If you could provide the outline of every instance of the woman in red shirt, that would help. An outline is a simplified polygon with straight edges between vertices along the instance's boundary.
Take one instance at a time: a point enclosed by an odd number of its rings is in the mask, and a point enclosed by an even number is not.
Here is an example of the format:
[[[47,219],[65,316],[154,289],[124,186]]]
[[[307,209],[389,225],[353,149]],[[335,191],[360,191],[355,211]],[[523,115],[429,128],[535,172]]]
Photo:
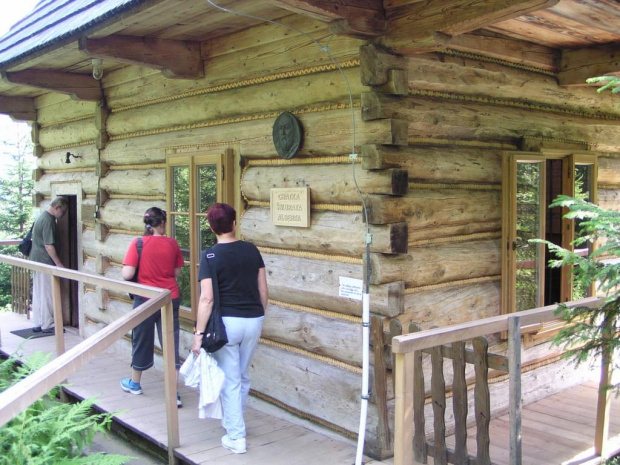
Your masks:
[[[177,370],[179,369],[179,321],[180,291],[176,280],[181,274],[181,270],[184,264],[182,253],[176,240],[166,236],[166,212],[157,207],[151,207],[144,213],[145,233],[142,239],[142,249],[139,255],[137,246],[138,238],[134,239],[130,245],[123,261],[122,277],[126,280],[131,280],[138,269],[138,283],[170,290],[172,295],[175,348],[175,362]],[[154,331],[156,326],[160,343],[162,345],[162,333],[161,309],[133,329],[132,336],[132,378],[121,378],[121,386],[124,391],[137,395],[142,394],[142,389],[140,384],[142,372],[153,366],[154,352]],[[134,309],[149,299],[134,294],[133,303]],[[181,398],[177,393],[177,406],[182,407]]]

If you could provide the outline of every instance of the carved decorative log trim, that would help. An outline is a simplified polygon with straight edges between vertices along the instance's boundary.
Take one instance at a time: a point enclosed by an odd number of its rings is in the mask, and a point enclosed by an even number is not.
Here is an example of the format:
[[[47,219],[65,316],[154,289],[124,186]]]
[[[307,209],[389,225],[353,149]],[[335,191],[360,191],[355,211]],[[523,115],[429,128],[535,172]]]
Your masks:
[[[102,93],[99,82],[88,75],[62,72],[58,71],[33,69],[29,69],[23,71],[2,73],[3,77],[6,81],[14,84],[32,87],[49,91],[70,95],[72,99],[78,100],[95,101],[99,101],[102,97]]]
[[[101,39],[95,39],[81,38],[79,42],[79,50],[91,57],[106,59],[117,62],[146,67],[160,70],[165,77],[172,79],[196,79],[204,77],[204,69],[200,51],[200,43],[198,42],[116,35],[112,35]]]
[[[26,97],[12,97],[0,95],[0,113],[8,115],[14,120],[31,121],[36,121],[37,117],[37,113],[34,102],[34,99]]]

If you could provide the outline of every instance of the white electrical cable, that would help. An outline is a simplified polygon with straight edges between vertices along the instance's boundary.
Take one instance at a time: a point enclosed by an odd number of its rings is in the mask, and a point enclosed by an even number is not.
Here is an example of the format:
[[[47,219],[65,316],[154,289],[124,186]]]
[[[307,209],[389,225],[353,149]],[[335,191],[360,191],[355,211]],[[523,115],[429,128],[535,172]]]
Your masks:
[[[366,246],[366,268],[367,272],[364,281],[364,291],[362,301],[362,380],[360,418],[355,465],[362,465],[369,395],[369,357],[370,305],[369,288],[370,266],[370,246],[372,239],[369,225],[367,208],[363,194],[360,189],[355,175],[355,161],[358,157],[355,151],[356,135],[355,114],[351,87],[348,79],[338,62],[329,51],[330,38],[327,44],[323,45],[305,31],[268,19],[228,9],[216,4],[211,0],[205,1],[217,9],[234,15],[241,16],[265,22],[297,32],[305,36],[325,53],[334,64],[342,76],[346,84],[349,100],[351,114],[352,136],[352,149],[350,155],[354,184],[361,200],[366,226],[365,242]]]

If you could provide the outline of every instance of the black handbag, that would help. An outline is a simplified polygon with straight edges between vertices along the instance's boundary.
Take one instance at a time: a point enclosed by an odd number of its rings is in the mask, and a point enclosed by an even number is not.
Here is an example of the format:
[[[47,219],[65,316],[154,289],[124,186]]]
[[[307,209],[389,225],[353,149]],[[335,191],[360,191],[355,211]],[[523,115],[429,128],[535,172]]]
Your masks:
[[[25,257],[29,257],[32,247],[32,234],[34,223],[33,224],[28,232],[22,240],[20,244],[18,245],[18,249],[23,256]]]
[[[202,343],[202,347],[206,352],[211,353],[215,352],[228,343],[228,340],[225,325],[222,318],[220,310],[219,293],[216,268],[209,266],[209,261],[214,259],[215,255],[210,247],[209,248],[204,250],[205,265],[209,267],[212,281],[214,299],[211,314],[207,323],[203,337]]]
[[[138,263],[136,267],[135,272],[133,276],[129,281],[137,283],[138,281],[138,275],[139,267],[143,245],[143,242],[142,237],[138,237],[136,245],[138,254]],[[131,293],[129,293],[129,298],[133,300],[135,296]]]

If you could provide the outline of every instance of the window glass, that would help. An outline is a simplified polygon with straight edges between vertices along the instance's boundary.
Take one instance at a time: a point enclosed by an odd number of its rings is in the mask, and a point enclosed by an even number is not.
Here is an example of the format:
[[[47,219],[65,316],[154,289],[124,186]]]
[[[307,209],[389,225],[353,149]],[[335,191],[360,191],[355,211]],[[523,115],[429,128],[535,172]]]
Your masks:
[[[517,167],[517,186],[516,239],[515,243],[516,257],[516,310],[523,310],[537,307],[540,300],[541,286],[541,279],[539,266],[541,250],[540,244],[528,242],[532,239],[541,238],[541,215],[542,163],[538,162],[518,162]]]
[[[592,191],[591,193],[593,165],[578,165],[575,166],[574,179],[574,187],[575,197],[589,202],[593,202]],[[573,283],[573,299],[575,300],[591,296],[593,295],[592,289],[577,282]],[[575,248],[574,252],[582,256],[588,256],[592,251],[592,244],[588,243],[584,243]],[[575,233],[575,237],[580,237],[582,228],[581,224],[584,220],[578,218],[574,220]]]

